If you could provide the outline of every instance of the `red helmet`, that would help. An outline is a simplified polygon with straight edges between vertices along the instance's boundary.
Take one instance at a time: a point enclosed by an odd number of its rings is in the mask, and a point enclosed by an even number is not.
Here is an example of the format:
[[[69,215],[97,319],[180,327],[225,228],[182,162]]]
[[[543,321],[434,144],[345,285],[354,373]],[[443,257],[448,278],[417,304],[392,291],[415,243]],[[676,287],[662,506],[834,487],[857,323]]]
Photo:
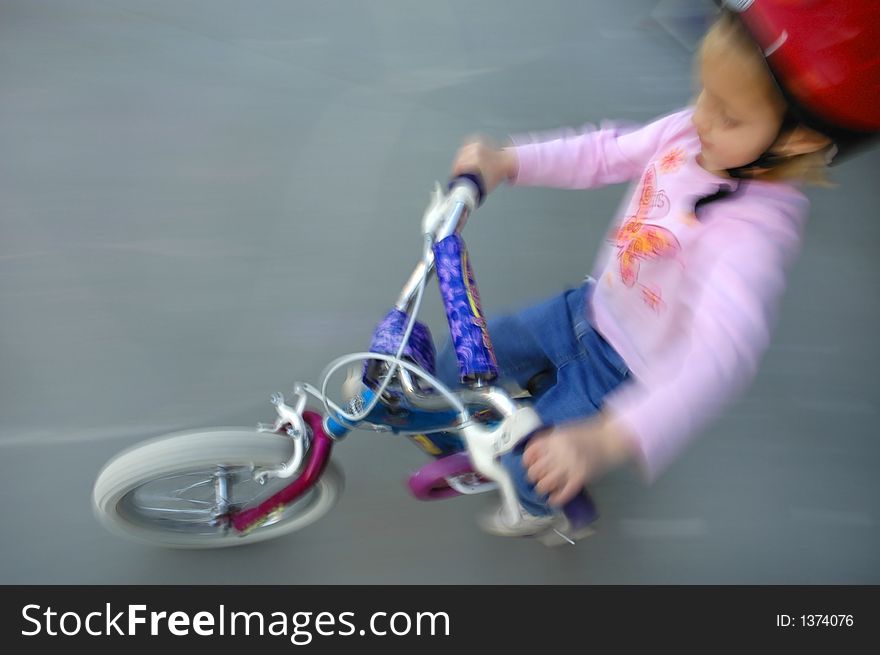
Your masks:
[[[723,0],[724,6],[736,14],[761,49],[778,84],[790,103],[796,116],[807,125],[833,138],[839,147],[849,147],[880,131],[880,4],[875,0]]]

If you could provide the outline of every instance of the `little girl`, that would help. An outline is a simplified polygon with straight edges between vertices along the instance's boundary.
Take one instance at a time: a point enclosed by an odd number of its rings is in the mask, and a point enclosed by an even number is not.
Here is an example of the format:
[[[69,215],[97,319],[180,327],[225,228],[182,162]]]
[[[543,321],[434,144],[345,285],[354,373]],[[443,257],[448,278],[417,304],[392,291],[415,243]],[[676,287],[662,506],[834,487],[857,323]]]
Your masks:
[[[632,459],[652,481],[699,431],[743,390],[756,373],[785,283],[786,271],[799,249],[808,203],[796,184],[816,180],[832,158],[880,129],[880,21],[869,0],[817,0],[804,9],[784,0],[738,0],[707,32],[697,58],[701,91],[694,105],[627,133],[608,128],[572,137],[495,149],[480,141],[467,144],[455,156],[452,175],[477,172],[489,191],[505,180],[514,185],[584,189],[630,180],[637,181],[632,198],[614,224],[594,270],[595,279],[536,306],[488,323],[500,372],[530,390],[545,427],[505,461],[516,481],[521,503],[520,519],[513,523],[500,511],[483,520],[485,530],[505,536],[530,535],[565,526],[561,507],[601,473]],[[438,360],[438,375],[447,383],[458,382],[454,357],[448,349]]]

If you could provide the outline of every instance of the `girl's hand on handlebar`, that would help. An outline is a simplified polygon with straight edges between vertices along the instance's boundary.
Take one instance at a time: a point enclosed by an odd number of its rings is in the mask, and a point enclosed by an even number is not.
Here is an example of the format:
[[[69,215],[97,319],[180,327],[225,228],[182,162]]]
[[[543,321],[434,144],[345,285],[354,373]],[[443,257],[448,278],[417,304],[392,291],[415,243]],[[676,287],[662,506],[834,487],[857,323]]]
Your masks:
[[[467,141],[458,151],[453,161],[452,170],[452,177],[470,173],[478,173],[482,179],[487,194],[504,181],[514,179],[517,173],[517,159],[513,150],[498,148],[482,137]]]

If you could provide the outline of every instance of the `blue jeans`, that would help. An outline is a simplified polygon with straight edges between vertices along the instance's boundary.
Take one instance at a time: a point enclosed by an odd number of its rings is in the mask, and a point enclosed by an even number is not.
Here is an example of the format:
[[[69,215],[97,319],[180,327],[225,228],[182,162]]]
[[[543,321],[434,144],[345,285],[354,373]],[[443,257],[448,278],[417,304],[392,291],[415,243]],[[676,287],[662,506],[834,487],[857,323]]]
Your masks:
[[[628,378],[629,370],[622,358],[592,326],[587,318],[585,308],[593,283],[592,279],[582,285],[515,313],[490,319],[487,325],[494,349],[499,370],[499,381],[511,380],[531,392],[533,405],[545,427],[568,421],[587,418],[601,409],[603,397]],[[516,448],[503,456],[501,461],[511,473],[524,509],[535,516],[551,513],[546,495],[539,494],[527,479],[521,459],[526,440]],[[438,356],[436,370],[438,378],[451,387],[460,385],[457,359],[452,345],[448,343]]]

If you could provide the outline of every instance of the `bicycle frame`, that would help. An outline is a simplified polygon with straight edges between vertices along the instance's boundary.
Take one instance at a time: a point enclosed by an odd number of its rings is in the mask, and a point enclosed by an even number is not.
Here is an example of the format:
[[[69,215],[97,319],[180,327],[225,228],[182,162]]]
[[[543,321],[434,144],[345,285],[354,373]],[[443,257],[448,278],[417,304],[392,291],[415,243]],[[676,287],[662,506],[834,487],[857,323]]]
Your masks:
[[[297,400],[292,408],[278,394],[272,398],[279,416],[274,424],[263,431],[286,432],[294,441],[294,452],[288,463],[256,474],[265,477],[289,477],[303,465],[301,474],[288,485],[256,506],[232,510],[226,517],[231,528],[243,534],[269,519],[274,513],[303,495],[319,478],[330,457],[334,442],[343,439],[350,430],[366,424],[394,432],[428,432],[444,430],[459,435],[465,445],[467,461],[461,453],[426,464],[427,478],[442,476],[448,471],[469,474],[490,481],[469,486],[447,477],[447,488],[437,493],[411,478],[411,490],[421,499],[439,498],[500,488],[504,508],[512,521],[518,517],[519,507],[513,481],[497,459],[542,426],[539,416],[530,406],[517,403],[503,388],[494,385],[498,370],[474,277],[460,231],[473,209],[480,204],[483,194],[481,180],[469,174],[452,180],[446,196],[437,190],[423,220],[423,232],[431,237],[432,248],[426,251],[406,283],[394,307],[377,326],[363,365],[361,380],[364,386],[359,395],[348,399],[350,409],[372,408],[356,426],[332,412],[324,416],[305,410],[305,392],[302,384],[296,387]],[[410,316],[417,294],[434,271],[437,276],[458,363],[462,388],[454,392],[457,407],[450,408],[450,398],[436,389],[421,389],[416,379],[430,378],[434,368],[434,345],[428,328]],[[403,339],[411,321],[409,338]],[[591,505],[585,512],[595,513]]]

